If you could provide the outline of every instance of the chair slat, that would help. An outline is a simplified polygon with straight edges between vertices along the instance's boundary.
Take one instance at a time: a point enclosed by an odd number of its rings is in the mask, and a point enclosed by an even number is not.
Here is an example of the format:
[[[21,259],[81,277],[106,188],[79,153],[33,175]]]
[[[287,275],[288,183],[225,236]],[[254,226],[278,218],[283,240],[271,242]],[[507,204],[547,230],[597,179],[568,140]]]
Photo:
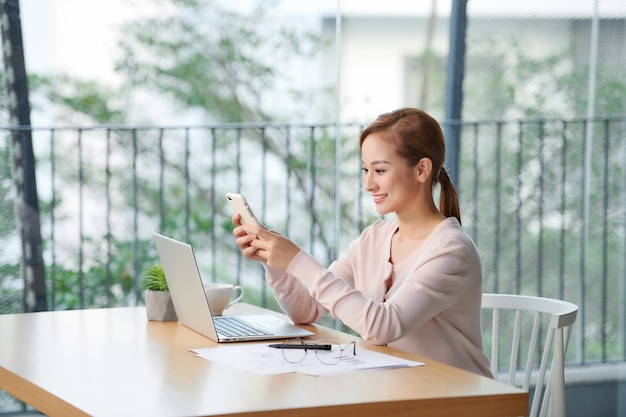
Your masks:
[[[500,313],[499,309],[494,309],[492,317],[492,333],[491,356],[491,370],[493,375],[497,375],[498,370],[499,366],[499,333]]]
[[[535,389],[530,406],[529,417],[565,417],[565,395],[564,366],[567,349],[578,310],[576,305],[565,301],[539,297],[505,294],[483,294],[483,310],[491,310],[491,369],[496,378],[503,360],[499,355],[499,346],[506,341],[499,338],[511,337],[510,357],[508,361],[508,383],[529,391],[533,383]],[[518,364],[525,363],[520,384],[516,383],[519,372]],[[501,324],[506,325],[511,320],[512,329],[501,328]],[[543,346],[538,343],[543,338],[544,333]],[[536,374],[536,381],[531,378]],[[532,320],[532,327],[528,326]],[[538,370],[536,364],[539,359]]]
[[[515,313],[514,327],[513,331],[512,344],[509,369],[509,385],[515,385],[515,381],[517,370],[517,361],[519,354],[521,343],[521,327],[522,313],[520,310],[516,310]]]

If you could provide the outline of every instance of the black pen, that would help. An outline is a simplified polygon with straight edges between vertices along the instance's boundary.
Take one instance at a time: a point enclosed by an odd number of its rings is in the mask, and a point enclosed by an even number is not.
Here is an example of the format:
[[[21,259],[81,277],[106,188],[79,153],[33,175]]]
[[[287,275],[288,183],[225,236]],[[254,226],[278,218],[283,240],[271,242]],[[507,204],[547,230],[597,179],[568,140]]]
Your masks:
[[[332,350],[332,344],[314,344],[316,343],[308,344],[303,344],[291,343],[283,344],[279,343],[277,344],[271,344],[268,346],[272,348],[291,349],[301,349],[308,350],[306,349],[317,350]]]

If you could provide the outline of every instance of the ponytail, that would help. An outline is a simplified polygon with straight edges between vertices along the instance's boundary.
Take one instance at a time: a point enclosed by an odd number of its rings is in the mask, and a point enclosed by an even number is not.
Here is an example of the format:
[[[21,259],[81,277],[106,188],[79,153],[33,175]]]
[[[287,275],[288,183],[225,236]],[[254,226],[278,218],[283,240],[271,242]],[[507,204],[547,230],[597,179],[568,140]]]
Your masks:
[[[436,182],[439,182],[441,186],[440,197],[440,210],[443,215],[447,217],[456,217],[461,225],[461,220],[460,209],[456,190],[444,167],[442,166],[436,179]]]

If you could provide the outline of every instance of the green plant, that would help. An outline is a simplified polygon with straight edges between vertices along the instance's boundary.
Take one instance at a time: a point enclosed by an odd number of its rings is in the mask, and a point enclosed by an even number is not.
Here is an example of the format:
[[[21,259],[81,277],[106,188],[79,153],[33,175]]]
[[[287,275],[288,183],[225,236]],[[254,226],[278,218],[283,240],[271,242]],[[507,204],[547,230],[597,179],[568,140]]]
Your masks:
[[[169,290],[162,265],[158,264],[153,264],[148,267],[144,275],[145,280],[144,283],[145,289],[153,291],[169,291]]]

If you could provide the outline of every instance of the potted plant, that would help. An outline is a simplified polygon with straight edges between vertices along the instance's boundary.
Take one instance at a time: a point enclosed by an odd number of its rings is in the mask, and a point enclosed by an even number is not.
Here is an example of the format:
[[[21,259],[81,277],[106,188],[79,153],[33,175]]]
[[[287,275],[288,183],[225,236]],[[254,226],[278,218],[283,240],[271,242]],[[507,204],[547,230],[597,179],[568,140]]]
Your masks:
[[[144,295],[146,310],[148,320],[157,321],[173,321],[178,319],[172,301],[162,265],[158,264],[154,264],[149,266],[144,275],[144,284],[145,288]]]

